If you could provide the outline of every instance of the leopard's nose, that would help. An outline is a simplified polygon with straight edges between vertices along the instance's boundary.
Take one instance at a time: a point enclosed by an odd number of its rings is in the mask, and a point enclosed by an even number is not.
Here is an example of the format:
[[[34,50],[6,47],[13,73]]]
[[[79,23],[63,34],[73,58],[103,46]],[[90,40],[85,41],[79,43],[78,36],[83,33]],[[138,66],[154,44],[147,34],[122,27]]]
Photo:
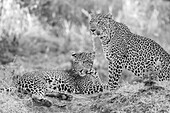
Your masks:
[[[93,31],[94,33],[95,29],[90,29],[92,33]]]

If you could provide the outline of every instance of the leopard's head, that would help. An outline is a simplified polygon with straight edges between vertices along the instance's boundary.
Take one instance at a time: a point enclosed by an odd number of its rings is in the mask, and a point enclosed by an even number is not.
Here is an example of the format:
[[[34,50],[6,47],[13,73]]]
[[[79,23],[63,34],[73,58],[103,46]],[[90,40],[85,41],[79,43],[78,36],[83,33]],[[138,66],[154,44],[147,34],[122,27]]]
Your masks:
[[[88,61],[92,61],[93,62],[95,58],[95,52],[94,51],[90,52],[73,52],[72,50],[72,55],[71,55],[74,60],[75,61],[79,62]]]
[[[110,40],[111,40],[110,35],[110,29],[111,31],[110,27],[111,27],[110,23],[112,22],[112,23],[114,22],[112,18],[112,15],[110,14],[105,14],[107,15],[101,14],[91,14],[91,19],[89,23],[89,28],[91,32],[94,36],[95,37],[99,37],[103,45],[109,44]]]
[[[95,57],[95,52],[94,51],[92,52],[75,52],[77,53],[73,52],[72,53],[72,58],[74,62],[74,64],[73,68],[77,70],[82,70],[80,71],[84,70],[91,71],[91,70],[93,67],[93,65]]]

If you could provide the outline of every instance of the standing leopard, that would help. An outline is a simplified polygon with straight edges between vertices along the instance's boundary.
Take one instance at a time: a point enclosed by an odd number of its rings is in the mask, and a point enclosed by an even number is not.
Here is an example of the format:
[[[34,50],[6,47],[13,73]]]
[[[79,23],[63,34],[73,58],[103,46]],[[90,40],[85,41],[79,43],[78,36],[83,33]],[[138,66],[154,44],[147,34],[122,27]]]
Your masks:
[[[152,39],[132,33],[128,27],[122,23],[116,22],[113,18],[111,14],[91,14],[91,19],[89,23],[89,27],[91,32],[94,37],[98,37],[101,42],[103,50],[105,57],[108,62],[109,66],[108,67],[108,74],[109,72],[108,79],[108,84],[111,89],[112,90],[117,89],[120,85],[120,79],[123,73],[127,72],[132,74],[136,77],[142,80],[144,80],[150,78],[156,81],[158,81],[169,80],[170,76],[170,56],[159,44],[152,40]]]

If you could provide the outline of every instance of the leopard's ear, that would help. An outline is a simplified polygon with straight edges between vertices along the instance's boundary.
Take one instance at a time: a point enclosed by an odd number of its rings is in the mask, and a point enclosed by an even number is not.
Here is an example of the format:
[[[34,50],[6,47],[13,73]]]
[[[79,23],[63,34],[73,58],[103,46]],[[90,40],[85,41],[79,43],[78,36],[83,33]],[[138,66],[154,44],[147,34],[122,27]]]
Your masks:
[[[15,86],[20,78],[22,76],[20,75],[13,75],[12,78],[12,86]]]
[[[16,80],[21,76],[19,75],[13,75],[12,78],[12,80]]]
[[[96,13],[94,11],[90,11],[89,13],[90,17],[89,15],[89,20],[90,20],[96,17]]]
[[[73,51],[71,53],[71,59],[75,61],[77,56],[77,53]]]
[[[81,11],[87,18],[88,16],[88,20],[91,20],[91,14],[92,12],[88,10],[84,9],[81,9]]]
[[[109,19],[113,19],[113,18],[112,14],[109,13],[104,16]]]
[[[75,56],[76,54],[76,52],[75,51],[71,51],[71,56]]]

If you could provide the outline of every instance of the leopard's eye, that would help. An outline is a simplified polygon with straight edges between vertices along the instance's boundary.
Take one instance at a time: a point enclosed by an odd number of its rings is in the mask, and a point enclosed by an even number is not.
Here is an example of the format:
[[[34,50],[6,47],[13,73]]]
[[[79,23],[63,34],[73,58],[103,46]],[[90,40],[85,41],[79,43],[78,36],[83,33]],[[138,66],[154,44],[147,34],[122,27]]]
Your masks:
[[[71,56],[76,57],[76,54],[74,53],[71,54],[73,55]]]
[[[98,24],[102,26],[103,25],[105,25],[104,21],[106,20],[103,21],[99,21]]]

